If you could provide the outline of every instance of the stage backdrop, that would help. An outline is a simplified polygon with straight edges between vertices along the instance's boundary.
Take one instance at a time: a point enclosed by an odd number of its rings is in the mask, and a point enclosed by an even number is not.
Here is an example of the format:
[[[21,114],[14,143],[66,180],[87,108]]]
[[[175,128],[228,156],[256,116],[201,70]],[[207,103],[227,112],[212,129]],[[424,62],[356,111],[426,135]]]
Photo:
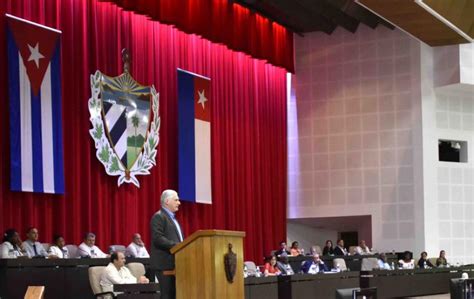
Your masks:
[[[177,160],[177,67],[212,78],[212,129],[213,205],[205,205],[183,203],[178,218],[187,236],[198,229],[214,228],[245,231],[245,258],[259,261],[263,254],[278,246],[278,241],[286,238],[286,160],[287,154],[286,119],[286,71],[240,53],[231,51],[223,45],[214,44],[197,36],[185,34],[168,25],[163,25],[131,12],[124,12],[113,4],[87,0],[0,0],[0,96],[2,105],[0,109],[0,232],[12,226],[19,230],[23,238],[25,229],[32,224],[40,230],[40,241],[49,242],[54,233],[64,234],[67,243],[80,244],[84,231],[96,232],[98,245],[104,248],[110,244],[128,244],[133,233],[140,232],[149,246],[149,219],[159,208],[159,195],[164,188],[177,188],[178,167]],[[6,25],[4,16],[5,12],[62,30],[62,69],[65,176],[65,196],[10,192],[9,187],[9,125],[7,84]],[[90,96],[89,76],[98,69],[114,77],[122,72],[120,49],[129,47],[132,60],[130,73],[142,84],[154,84],[160,95],[161,126],[157,162],[150,175],[140,177],[141,189],[129,184],[117,187],[117,179],[106,175],[103,167],[95,156],[95,149],[88,131],[91,127],[87,102]]]

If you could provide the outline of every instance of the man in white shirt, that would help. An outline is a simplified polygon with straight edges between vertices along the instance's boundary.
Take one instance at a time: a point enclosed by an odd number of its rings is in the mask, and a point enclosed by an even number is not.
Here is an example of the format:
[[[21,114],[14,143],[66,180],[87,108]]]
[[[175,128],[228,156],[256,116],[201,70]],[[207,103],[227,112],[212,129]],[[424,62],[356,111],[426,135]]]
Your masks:
[[[133,236],[132,241],[127,248],[125,254],[128,257],[144,258],[148,258],[150,257],[148,252],[141,238],[141,235],[137,233],[136,232]]]
[[[65,242],[64,238],[60,235],[55,235],[53,239],[53,243],[49,248],[48,253],[55,256],[59,258],[69,258],[68,248],[66,247],[65,246]]]
[[[48,255],[46,251],[40,242],[38,242],[38,236],[39,236],[37,228],[33,227],[30,227],[27,231],[27,238],[28,239],[23,242],[23,247],[25,251],[27,256],[31,258],[34,257],[47,257]]]
[[[382,253],[379,255],[378,264],[379,268],[383,270],[393,270],[390,265],[389,265],[387,261],[386,256],[384,253]]]
[[[105,258],[109,256],[102,251],[96,246],[95,245],[95,241],[96,237],[94,233],[89,232],[88,234],[87,232],[84,238],[84,242],[79,245],[78,250],[78,255],[81,257],[102,258]]]
[[[114,252],[111,256],[111,261],[105,269],[101,277],[100,284],[103,292],[113,292],[113,284],[121,284],[144,283],[148,283],[149,281],[146,277],[142,276],[138,279],[132,275],[128,268],[125,265],[125,255],[121,252]]]
[[[370,251],[370,248],[366,245],[365,240],[361,240],[359,244],[360,245],[356,247],[355,252],[356,254],[361,255],[370,255],[374,254]]]

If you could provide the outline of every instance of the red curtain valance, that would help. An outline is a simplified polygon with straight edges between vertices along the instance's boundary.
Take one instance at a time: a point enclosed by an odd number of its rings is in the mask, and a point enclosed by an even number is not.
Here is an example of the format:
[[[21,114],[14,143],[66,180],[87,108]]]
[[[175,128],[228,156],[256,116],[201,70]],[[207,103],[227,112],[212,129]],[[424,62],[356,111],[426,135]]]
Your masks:
[[[263,59],[274,65],[282,67],[289,71],[294,73],[293,46],[293,33],[280,25],[265,18],[243,7],[228,0],[99,0],[106,2],[112,2],[124,9],[148,16],[161,23],[173,25],[180,30],[190,34],[196,34],[216,43],[222,43],[232,50],[241,51],[255,58]]]

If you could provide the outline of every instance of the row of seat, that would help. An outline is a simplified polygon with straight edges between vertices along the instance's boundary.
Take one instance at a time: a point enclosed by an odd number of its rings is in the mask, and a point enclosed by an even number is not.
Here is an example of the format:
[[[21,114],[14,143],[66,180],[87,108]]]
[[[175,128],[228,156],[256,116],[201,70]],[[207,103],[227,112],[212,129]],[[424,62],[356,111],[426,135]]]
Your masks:
[[[64,246],[67,248],[69,256],[69,258],[77,258],[81,257],[78,254],[78,247],[77,245],[69,244]],[[126,247],[123,245],[110,245],[109,248],[108,252],[111,253],[121,251],[119,252],[124,252],[126,251]],[[48,252],[50,245],[51,244],[46,243],[42,243],[42,245],[46,252]]]
[[[314,247],[315,253],[322,255],[323,251],[322,252],[321,246],[317,245],[312,246]],[[350,246],[348,251],[350,255],[354,255],[356,254],[356,250],[357,246]],[[278,250],[273,250],[271,253],[271,255],[275,255],[273,254]]]
[[[362,259],[361,270],[362,271],[369,271],[380,268],[379,267],[378,260],[379,259],[371,257],[373,258],[366,258]],[[338,268],[342,271],[348,271],[347,266],[345,260],[342,258],[336,258],[334,259],[333,260],[333,268]],[[252,261],[245,261],[244,263],[247,269],[247,272],[249,276],[255,276],[257,269],[257,268],[256,264]],[[257,266],[262,268],[264,266]]]

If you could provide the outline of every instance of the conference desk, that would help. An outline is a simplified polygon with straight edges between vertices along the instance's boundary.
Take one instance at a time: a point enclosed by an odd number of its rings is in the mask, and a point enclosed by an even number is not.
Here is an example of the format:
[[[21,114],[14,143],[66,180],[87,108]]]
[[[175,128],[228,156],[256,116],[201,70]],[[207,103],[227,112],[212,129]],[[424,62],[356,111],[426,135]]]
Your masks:
[[[117,295],[117,299],[160,299],[160,288],[158,283],[151,282],[153,283],[143,284],[138,283],[134,284],[114,284],[113,288],[115,292],[121,292]]]
[[[373,287],[377,287],[377,292],[378,298],[393,298],[419,296],[424,296],[447,293],[450,293],[450,280],[453,278],[460,278],[463,272],[469,273],[469,277],[473,277],[474,273],[474,266],[468,264],[467,266],[446,268],[423,269],[403,270],[384,270],[360,271],[360,285],[362,288]]]
[[[251,277],[245,279],[245,298],[249,299],[258,298],[334,298],[336,289],[342,288],[365,287],[377,287],[379,298],[387,298],[415,296],[449,293],[449,282],[451,278],[459,278],[463,272],[467,272],[470,277],[474,277],[474,265],[452,268],[425,269],[385,271],[381,270],[367,271],[352,271],[337,273],[310,275],[306,274],[297,274],[289,276],[259,278]],[[88,273],[88,268],[92,266],[106,266],[110,259],[0,259],[0,299],[12,299],[23,298],[28,285],[45,285],[45,299],[73,298],[82,299],[94,298],[89,284]],[[136,259],[128,258],[126,262],[140,262],[148,269],[149,259]]]
[[[23,298],[28,286],[33,285],[40,285],[45,286],[45,298],[52,299],[61,299],[66,298],[83,299],[94,298],[89,282],[88,273],[88,268],[92,266],[107,266],[110,260],[108,258],[92,259],[0,259],[0,299],[15,299]],[[127,258],[127,263],[134,262],[139,262],[143,264],[148,268],[149,262],[149,258]]]
[[[359,286],[359,272],[353,271],[348,272],[330,273],[313,275],[309,274],[297,274],[289,276],[269,277],[260,277],[262,278],[250,277],[245,279],[245,299],[277,299],[320,298],[335,298],[336,289],[343,288],[354,288]]]
[[[246,299],[273,299],[278,298],[278,277],[273,276],[271,277],[251,277],[245,278],[244,283],[244,291]]]

